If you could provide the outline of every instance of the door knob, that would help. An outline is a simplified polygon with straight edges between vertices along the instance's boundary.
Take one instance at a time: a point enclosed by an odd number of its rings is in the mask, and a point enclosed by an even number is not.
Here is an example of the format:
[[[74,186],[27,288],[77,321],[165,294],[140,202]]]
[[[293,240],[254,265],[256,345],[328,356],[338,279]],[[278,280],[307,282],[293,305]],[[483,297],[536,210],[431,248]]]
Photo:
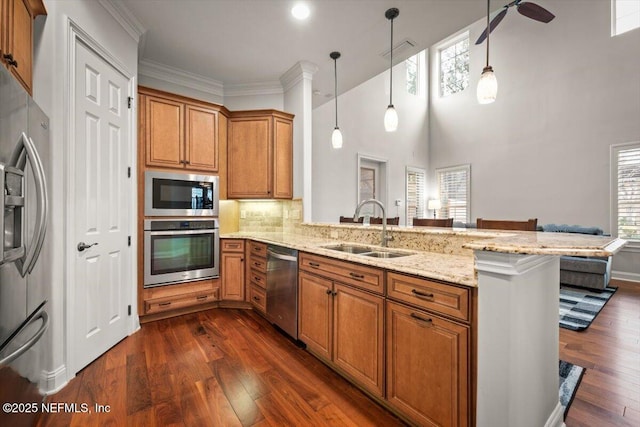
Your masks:
[[[81,252],[94,246],[99,244],[96,242],[92,244],[86,244],[83,242],[79,242],[77,246],[77,250],[80,252]]]

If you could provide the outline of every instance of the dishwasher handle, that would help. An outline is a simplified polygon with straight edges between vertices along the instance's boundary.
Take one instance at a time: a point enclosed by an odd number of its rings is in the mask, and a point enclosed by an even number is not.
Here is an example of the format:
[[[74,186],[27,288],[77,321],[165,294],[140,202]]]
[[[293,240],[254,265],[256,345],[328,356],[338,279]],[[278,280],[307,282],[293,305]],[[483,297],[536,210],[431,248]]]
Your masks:
[[[269,258],[271,258],[292,262],[297,262],[297,257],[295,256],[283,254],[276,252],[275,252],[270,248],[268,248],[267,253]]]

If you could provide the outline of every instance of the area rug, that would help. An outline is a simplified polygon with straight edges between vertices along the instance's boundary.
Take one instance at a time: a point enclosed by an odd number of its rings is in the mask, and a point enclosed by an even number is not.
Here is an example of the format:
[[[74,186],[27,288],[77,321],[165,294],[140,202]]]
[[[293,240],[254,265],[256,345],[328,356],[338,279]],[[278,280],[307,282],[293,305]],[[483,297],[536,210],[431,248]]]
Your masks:
[[[610,298],[616,292],[617,288],[608,287],[601,291],[593,291],[564,285],[560,285],[560,300],[559,317],[560,327],[573,330],[580,331],[586,329],[591,323]]]
[[[566,419],[567,413],[575,395],[579,384],[585,371],[585,368],[560,360],[559,363],[559,397],[560,403],[563,408],[563,419]]]

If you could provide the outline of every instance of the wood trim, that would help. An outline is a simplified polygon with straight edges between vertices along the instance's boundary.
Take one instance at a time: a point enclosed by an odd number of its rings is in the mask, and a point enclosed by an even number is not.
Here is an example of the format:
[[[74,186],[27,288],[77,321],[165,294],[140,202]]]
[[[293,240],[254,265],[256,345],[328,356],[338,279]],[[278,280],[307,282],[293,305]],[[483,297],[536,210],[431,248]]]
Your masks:
[[[229,112],[229,118],[251,118],[258,117],[271,116],[280,118],[288,120],[293,120],[296,115],[282,111],[273,109],[263,109],[261,110],[251,110],[233,111]]]
[[[184,103],[203,108],[216,110],[228,117],[231,113],[227,108],[222,105],[217,104],[196,99],[172,93],[143,86],[138,86],[138,93],[141,94],[163,98],[174,101]]]
[[[33,18],[40,15],[46,15],[48,14],[45,6],[42,0],[24,0],[26,5],[27,5]]]

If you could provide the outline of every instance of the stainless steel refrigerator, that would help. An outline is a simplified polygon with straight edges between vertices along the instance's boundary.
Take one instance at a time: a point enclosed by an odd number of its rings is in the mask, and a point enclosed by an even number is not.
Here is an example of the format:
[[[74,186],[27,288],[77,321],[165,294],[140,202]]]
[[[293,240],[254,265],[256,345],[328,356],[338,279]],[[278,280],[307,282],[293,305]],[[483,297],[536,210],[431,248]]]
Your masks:
[[[45,236],[49,221],[47,184],[50,180],[49,145],[49,125],[48,118],[4,67],[0,67],[0,187],[2,191],[0,198],[0,229],[2,238],[0,248],[0,385],[0,426],[34,425],[43,398],[38,389],[42,369],[46,360],[46,349],[43,338],[48,327],[47,298],[51,291],[51,250]]]

